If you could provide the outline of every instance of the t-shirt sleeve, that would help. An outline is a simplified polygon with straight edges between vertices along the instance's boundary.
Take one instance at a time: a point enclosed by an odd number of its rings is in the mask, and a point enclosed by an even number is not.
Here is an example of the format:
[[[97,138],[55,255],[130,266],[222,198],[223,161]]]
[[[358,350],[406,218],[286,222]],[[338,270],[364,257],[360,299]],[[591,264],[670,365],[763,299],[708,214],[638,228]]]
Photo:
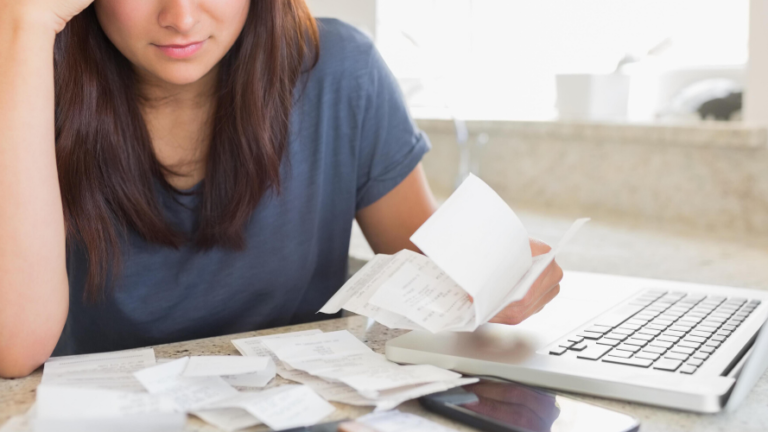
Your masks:
[[[360,210],[374,203],[400,184],[417,165],[431,146],[426,135],[418,129],[409,113],[399,85],[377,50],[373,48],[370,55],[369,68],[362,83],[363,95],[358,161],[356,210]]]

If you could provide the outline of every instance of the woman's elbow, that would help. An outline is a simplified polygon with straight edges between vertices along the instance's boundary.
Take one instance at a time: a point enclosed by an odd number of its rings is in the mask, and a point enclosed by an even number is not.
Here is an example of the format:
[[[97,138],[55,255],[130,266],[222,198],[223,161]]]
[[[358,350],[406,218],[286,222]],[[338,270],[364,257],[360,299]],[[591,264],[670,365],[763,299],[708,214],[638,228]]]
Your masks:
[[[17,356],[0,354],[0,378],[8,379],[21,378],[28,376],[41,366],[46,360],[22,356]]]

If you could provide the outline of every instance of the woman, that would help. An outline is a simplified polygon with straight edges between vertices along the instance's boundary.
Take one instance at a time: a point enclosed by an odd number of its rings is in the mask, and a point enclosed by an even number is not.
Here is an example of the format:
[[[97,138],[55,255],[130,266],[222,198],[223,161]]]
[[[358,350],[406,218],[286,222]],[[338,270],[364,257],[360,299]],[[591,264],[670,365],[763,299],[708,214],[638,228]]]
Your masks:
[[[116,350],[311,321],[320,307],[345,281],[350,225],[355,217],[374,250],[382,254],[415,247],[407,239],[436,209],[419,161],[429,147],[426,138],[412,125],[396,83],[369,40],[338,20],[313,20],[302,0],[95,0],[0,0],[0,194],[0,377],[28,375],[50,356]],[[494,320],[515,325],[541,308],[558,293],[561,270],[553,263],[522,302],[513,303]],[[534,253],[544,253],[549,247],[532,241]]]

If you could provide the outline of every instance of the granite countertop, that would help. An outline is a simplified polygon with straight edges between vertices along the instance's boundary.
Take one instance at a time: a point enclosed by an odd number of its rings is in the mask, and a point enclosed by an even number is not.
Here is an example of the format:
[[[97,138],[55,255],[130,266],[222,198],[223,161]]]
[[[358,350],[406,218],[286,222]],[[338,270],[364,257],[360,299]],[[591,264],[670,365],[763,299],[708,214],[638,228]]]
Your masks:
[[[764,375],[737,412],[728,414],[704,415],[682,412],[630,403],[583,396],[574,396],[579,399],[624,412],[640,419],[642,431],[763,431],[768,430],[768,375]],[[390,330],[363,317],[354,316],[308,324],[164,345],[154,347],[157,358],[177,358],[189,355],[239,355],[230,341],[234,339],[318,328],[324,331],[348,330],[376,351],[383,354],[385,342],[404,333],[399,330]],[[35,390],[40,381],[42,372],[38,370],[29,377],[13,380],[0,380],[0,425],[4,424],[11,416],[24,414],[35,401]],[[460,431],[471,431],[475,430],[423,410],[416,401],[410,401],[397,408],[402,411],[417,414]],[[372,409],[335,403],[337,410],[328,421],[357,417],[367,413]],[[191,416],[186,430],[212,432],[218,430]],[[269,386],[281,385],[290,382],[278,377]],[[248,430],[269,430],[262,427]]]

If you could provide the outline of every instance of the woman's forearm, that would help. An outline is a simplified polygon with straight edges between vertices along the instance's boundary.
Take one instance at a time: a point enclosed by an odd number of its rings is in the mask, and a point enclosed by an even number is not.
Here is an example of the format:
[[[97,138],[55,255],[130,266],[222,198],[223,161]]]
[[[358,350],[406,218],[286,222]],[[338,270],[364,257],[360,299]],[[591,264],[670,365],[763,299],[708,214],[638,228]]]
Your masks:
[[[68,312],[68,285],[66,269],[65,229],[55,156],[53,56],[55,29],[42,22],[0,14],[0,97],[0,377],[22,376],[31,372],[49,357],[61,333]]]

